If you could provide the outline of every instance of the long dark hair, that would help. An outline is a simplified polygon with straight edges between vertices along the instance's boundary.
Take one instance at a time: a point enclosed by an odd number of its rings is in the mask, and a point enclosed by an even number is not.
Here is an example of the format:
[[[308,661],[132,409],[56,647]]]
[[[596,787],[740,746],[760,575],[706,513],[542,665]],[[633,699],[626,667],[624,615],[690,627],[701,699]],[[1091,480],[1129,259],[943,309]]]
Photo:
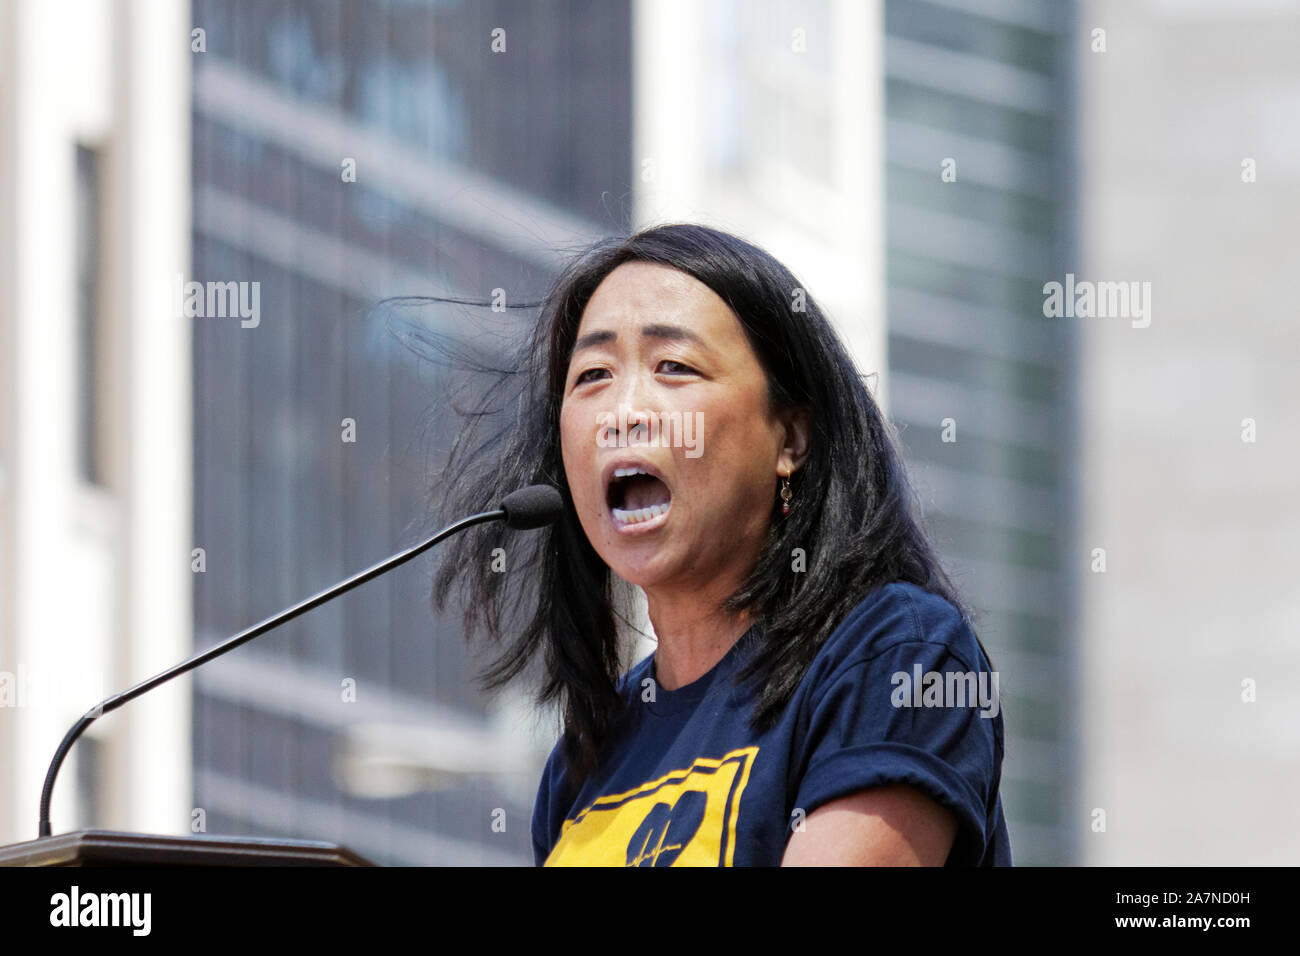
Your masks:
[[[762,639],[737,681],[755,683],[752,725],[760,731],[773,725],[827,637],[869,591],[894,581],[911,582],[950,601],[969,625],[972,618],[927,538],[893,433],[828,319],[790,271],[765,251],[733,235],[697,224],[668,224],[593,243],[569,262],[540,303],[536,323],[510,362],[476,369],[497,376],[485,405],[464,411],[466,424],[452,447],[446,471],[453,491],[443,499],[451,515],[491,510],[510,490],[540,482],[560,489],[566,507],[556,523],[541,531],[516,533],[496,523],[469,530],[444,549],[433,579],[433,607],[442,612],[457,585],[468,638],[485,629],[498,654],[478,678],[484,690],[502,687],[541,662],[535,702],[559,704],[563,719],[563,752],[574,789],[598,766],[610,731],[626,706],[614,687],[621,670],[610,570],[589,543],[578,521],[562,466],[559,419],[568,364],[585,306],[602,280],[621,263],[641,261],[678,269],[709,287],[734,311],[765,372],[773,410],[802,406],[810,412],[809,456],[790,481],[797,507],[778,520],[777,498],[766,542],[751,574],[723,606],[731,614],[747,609]],[[806,571],[791,571],[791,555],[799,547],[806,554]]]

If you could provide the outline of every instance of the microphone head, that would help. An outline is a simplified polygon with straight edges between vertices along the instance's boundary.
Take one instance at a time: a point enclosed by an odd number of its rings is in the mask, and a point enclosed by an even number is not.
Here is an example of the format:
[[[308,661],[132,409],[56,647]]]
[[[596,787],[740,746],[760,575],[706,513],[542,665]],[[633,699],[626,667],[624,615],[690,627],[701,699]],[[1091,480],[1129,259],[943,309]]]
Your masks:
[[[505,520],[508,527],[521,530],[542,527],[551,523],[557,518],[563,509],[563,499],[561,493],[554,486],[539,484],[519,489],[506,496],[501,502],[500,509],[506,512]]]

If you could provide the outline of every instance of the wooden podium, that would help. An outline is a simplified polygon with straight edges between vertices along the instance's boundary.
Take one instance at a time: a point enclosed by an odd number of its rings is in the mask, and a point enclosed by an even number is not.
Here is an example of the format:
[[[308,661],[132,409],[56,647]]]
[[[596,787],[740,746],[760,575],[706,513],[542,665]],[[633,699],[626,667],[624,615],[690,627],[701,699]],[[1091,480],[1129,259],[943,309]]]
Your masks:
[[[121,867],[178,866],[210,867],[217,866],[372,866],[376,865],[339,845],[322,842],[209,835],[177,836],[132,833],[89,829],[0,847],[0,866],[84,867],[107,866]]]

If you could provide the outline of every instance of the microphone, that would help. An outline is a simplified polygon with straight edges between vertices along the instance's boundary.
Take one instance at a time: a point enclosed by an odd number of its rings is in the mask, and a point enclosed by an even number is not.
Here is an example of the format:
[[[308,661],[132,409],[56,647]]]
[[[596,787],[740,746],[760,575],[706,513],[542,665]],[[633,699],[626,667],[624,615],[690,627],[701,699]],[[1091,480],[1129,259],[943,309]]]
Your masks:
[[[50,805],[55,779],[63,761],[77,739],[95,719],[118,708],[166,681],[187,672],[381,574],[415,557],[441,541],[473,525],[495,520],[504,520],[509,528],[523,530],[542,527],[554,521],[563,509],[563,500],[559,491],[550,485],[531,485],[506,495],[498,509],[466,517],[445,528],[425,541],[393,556],[206,650],[130,688],[99,703],[79,719],[62,740],[49,766],[42,790],[38,838],[51,836]]]
[[[559,491],[551,485],[533,485],[515,491],[505,497],[501,503],[501,508],[506,514],[505,520],[508,526],[514,529],[525,530],[544,526],[554,521],[563,509],[563,499]]]

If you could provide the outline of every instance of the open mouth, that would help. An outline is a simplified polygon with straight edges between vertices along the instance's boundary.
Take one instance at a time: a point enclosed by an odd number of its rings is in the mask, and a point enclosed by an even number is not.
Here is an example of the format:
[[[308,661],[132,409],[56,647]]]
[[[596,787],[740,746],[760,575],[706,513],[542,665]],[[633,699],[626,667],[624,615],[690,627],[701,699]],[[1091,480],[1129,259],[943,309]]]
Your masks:
[[[616,468],[607,488],[607,503],[616,526],[627,527],[638,525],[658,524],[671,507],[671,493],[664,480],[636,466]]]

